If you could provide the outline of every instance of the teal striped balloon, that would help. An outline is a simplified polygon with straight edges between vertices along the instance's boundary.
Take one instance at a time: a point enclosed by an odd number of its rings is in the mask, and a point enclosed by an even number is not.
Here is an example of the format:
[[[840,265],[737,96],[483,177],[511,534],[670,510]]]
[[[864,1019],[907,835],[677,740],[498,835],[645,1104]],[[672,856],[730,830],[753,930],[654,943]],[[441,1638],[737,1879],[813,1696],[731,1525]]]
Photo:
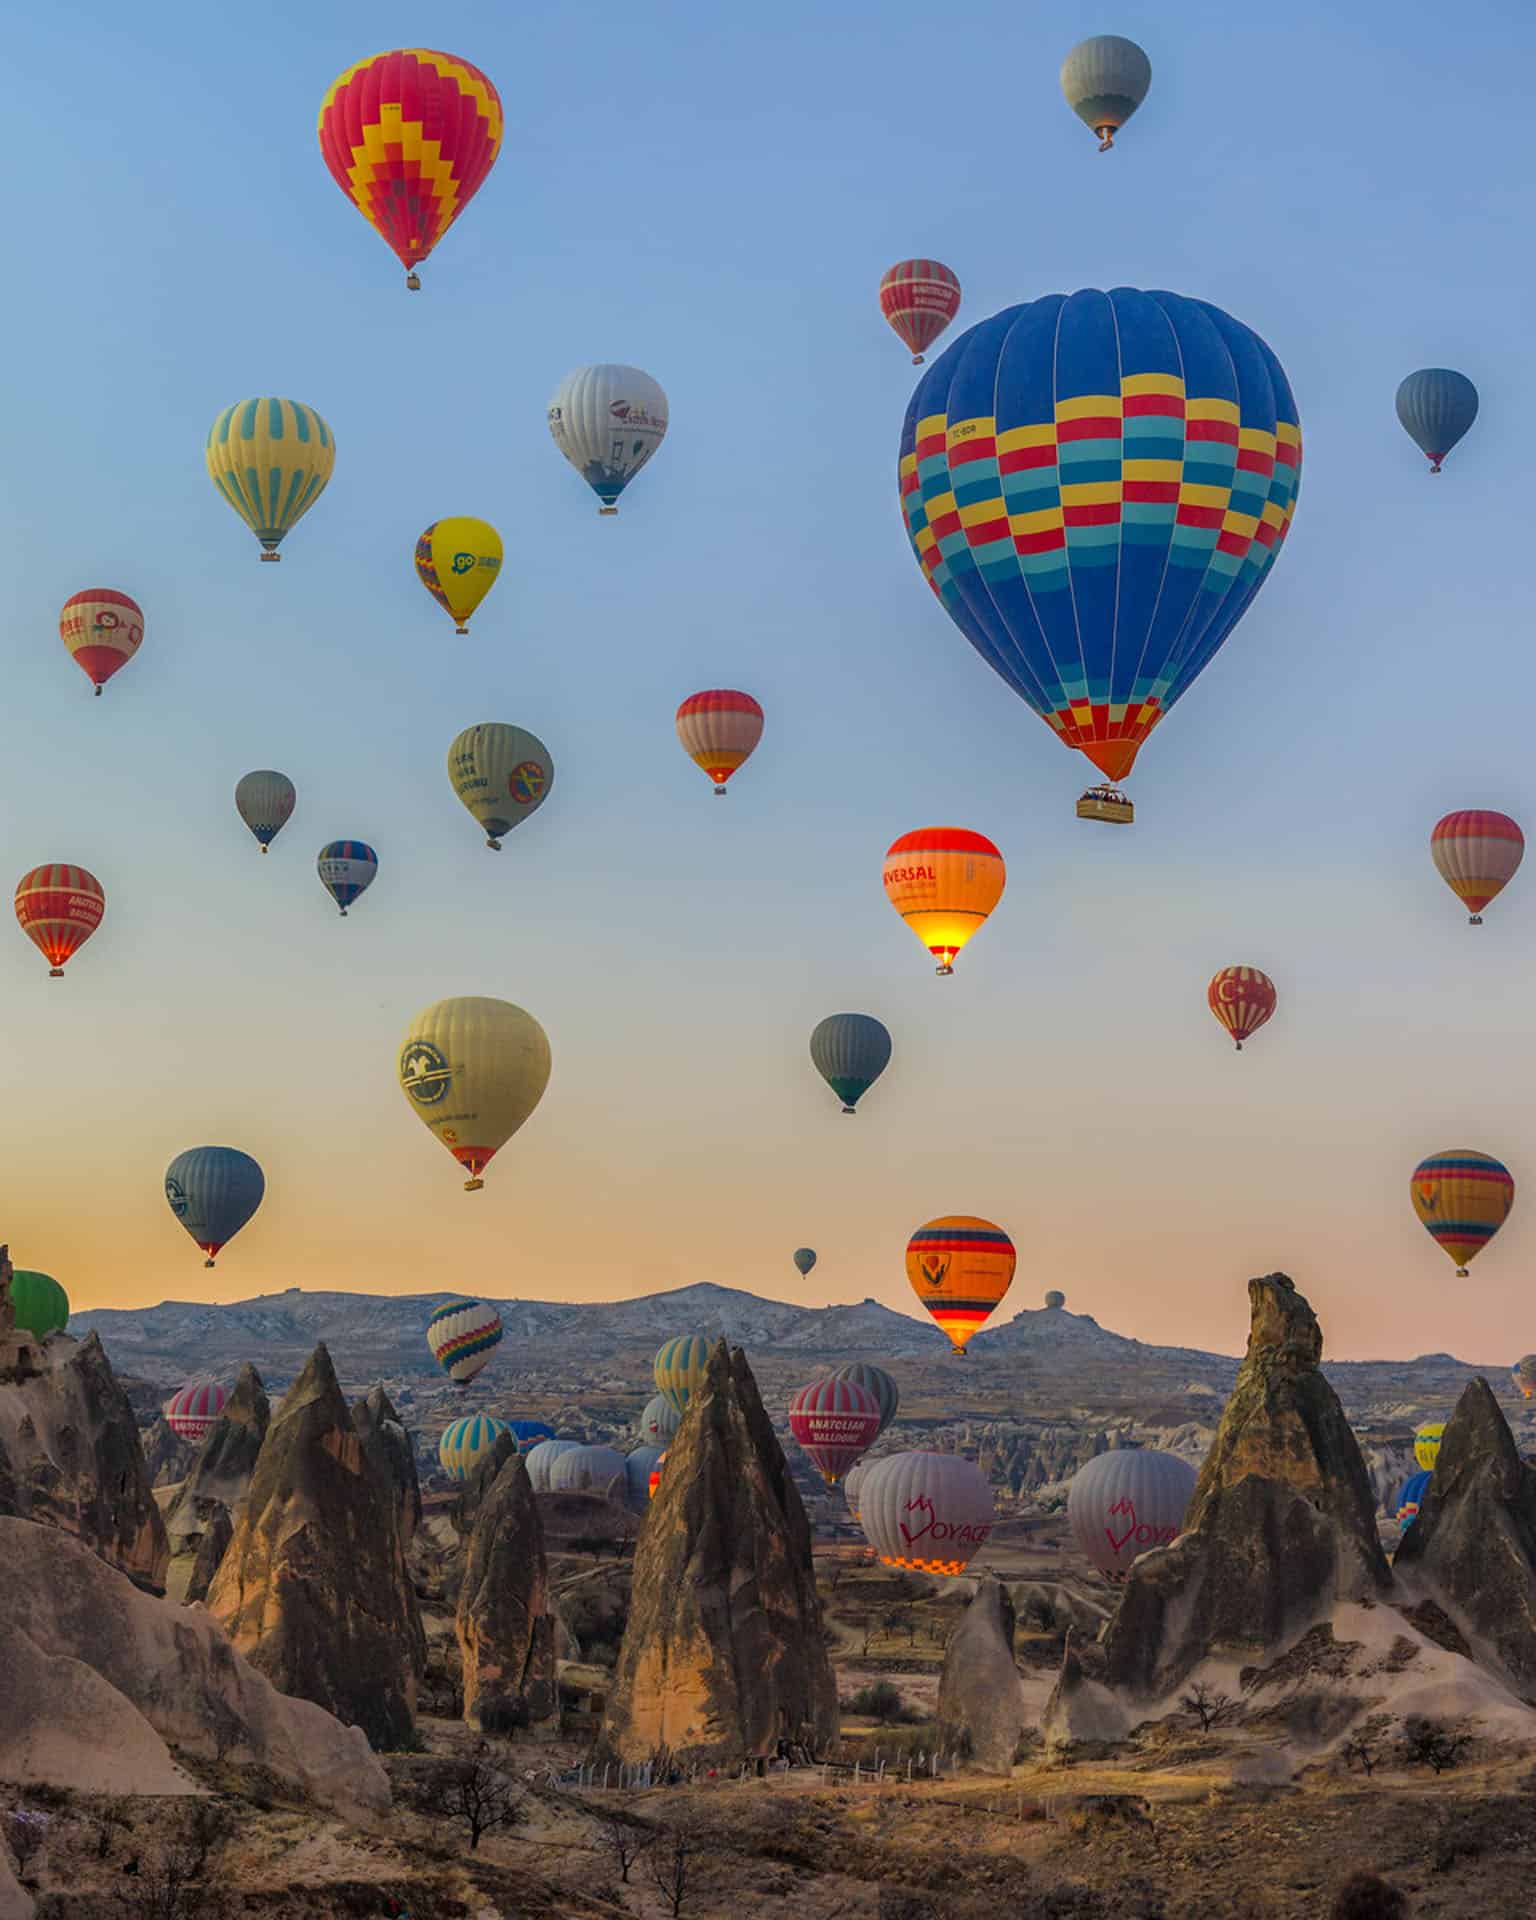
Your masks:
[[[658,1391],[680,1414],[685,1413],[692,1393],[702,1386],[711,1350],[711,1343],[707,1336],[695,1333],[674,1338],[663,1345],[656,1355],[653,1364],[653,1374]]]
[[[264,549],[262,559],[278,560],[277,546],[323,491],[333,471],[335,448],[330,427],[313,408],[278,396],[243,400],[223,410],[212,423],[204,449],[208,473],[224,499],[253,531]]]
[[[510,1430],[505,1423],[483,1413],[453,1421],[445,1430],[439,1442],[439,1460],[445,1472],[456,1481],[467,1481],[493,1450],[499,1437]]]

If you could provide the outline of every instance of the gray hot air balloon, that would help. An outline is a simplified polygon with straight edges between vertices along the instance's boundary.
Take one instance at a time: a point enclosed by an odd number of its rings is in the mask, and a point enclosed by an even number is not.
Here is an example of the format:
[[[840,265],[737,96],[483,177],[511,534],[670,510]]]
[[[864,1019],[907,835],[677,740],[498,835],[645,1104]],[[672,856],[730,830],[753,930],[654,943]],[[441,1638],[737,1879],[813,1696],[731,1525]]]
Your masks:
[[[599,1445],[580,1445],[563,1452],[553,1461],[549,1474],[549,1490],[553,1493],[582,1491],[608,1495],[621,1501],[625,1498],[627,1483],[625,1457],[612,1448]]]
[[[959,1455],[924,1451],[910,1451],[885,1456],[869,1464],[858,1488],[860,1526],[883,1563],[946,1576],[960,1573],[989,1537],[994,1518],[993,1490],[977,1466]]]
[[[205,1266],[214,1267],[216,1254],[252,1217],[264,1198],[265,1182],[260,1164],[240,1150],[223,1146],[200,1146],[179,1154],[167,1169],[164,1182],[167,1201],[174,1215],[206,1255]]]
[[[879,1434],[883,1434],[895,1416],[899,1405],[899,1392],[895,1381],[885,1369],[866,1363],[851,1363],[833,1370],[833,1379],[849,1381],[865,1389],[875,1400],[880,1410],[881,1418]]]
[[[235,790],[235,804],[241,818],[258,842],[262,853],[266,853],[271,842],[291,816],[296,802],[296,790],[292,781],[284,774],[270,769],[253,771],[240,778]]]
[[[1190,1461],[1168,1452],[1136,1448],[1110,1451],[1091,1460],[1073,1477],[1068,1490],[1068,1521],[1075,1543],[1100,1572],[1117,1579],[1125,1577],[1137,1556],[1172,1541],[1180,1532],[1199,1476]]]
[[[637,1425],[645,1443],[655,1443],[664,1450],[680,1426],[682,1415],[662,1394],[657,1394],[648,1401],[639,1418]]]
[[[551,1491],[551,1476],[554,1465],[563,1455],[581,1447],[582,1443],[574,1440],[558,1438],[541,1442],[529,1450],[523,1460],[535,1493],[547,1493]]]
[[[792,1257],[795,1267],[803,1277],[808,1275],[817,1263],[817,1254],[815,1250],[808,1247],[801,1247],[795,1251]]]
[[[1145,98],[1151,83],[1151,64],[1144,50],[1133,41],[1114,34],[1088,38],[1073,48],[1062,64],[1060,79],[1063,93],[1072,109],[1099,138],[1101,153],[1111,149],[1115,132],[1128,120]]]
[[[1050,1290],[1044,1294],[1044,1304],[1047,1309],[1056,1310],[1064,1308],[1066,1299],[1065,1294],[1059,1290]]]
[[[844,1497],[851,1516],[856,1523],[860,1520],[859,1494],[863,1479],[872,1466],[878,1463],[866,1459],[858,1461],[843,1477],[841,1484]]]
[[[858,1101],[885,1069],[891,1059],[892,1045],[890,1033],[878,1019],[863,1013],[841,1013],[824,1018],[811,1033],[810,1052],[815,1067],[843,1103],[843,1113],[853,1114]]]
[[[1458,371],[1442,368],[1425,368],[1410,374],[1401,382],[1396,395],[1396,410],[1400,423],[1430,461],[1432,473],[1439,474],[1443,460],[1473,425],[1479,409],[1478,393],[1472,381]]]

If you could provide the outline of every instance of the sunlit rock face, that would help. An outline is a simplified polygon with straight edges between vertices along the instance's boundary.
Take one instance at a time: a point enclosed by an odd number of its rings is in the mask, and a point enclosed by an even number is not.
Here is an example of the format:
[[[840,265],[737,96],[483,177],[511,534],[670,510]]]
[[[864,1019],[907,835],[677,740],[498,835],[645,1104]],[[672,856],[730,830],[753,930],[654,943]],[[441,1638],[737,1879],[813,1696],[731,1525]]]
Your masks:
[[[488,1462],[466,1548],[454,1627],[462,1659],[464,1718],[474,1728],[493,1733],[519,1728],[548,1733],[557,1729],[559,1706],[556,1679],[556,1625],[551,1609],[543,1532],[536,1498],[512,1435],[502,1434]]]
[[[218,1416],[198,1447],[190,1470],[167,1510],[166,1523],[173,1554],[197,1553],[205,1532],[219,1513],[232,1520],[249,1490],[256,1463],[270,1424],[270,1404],[258,1371],[248,1363],[241,1366],[235,1387]]]

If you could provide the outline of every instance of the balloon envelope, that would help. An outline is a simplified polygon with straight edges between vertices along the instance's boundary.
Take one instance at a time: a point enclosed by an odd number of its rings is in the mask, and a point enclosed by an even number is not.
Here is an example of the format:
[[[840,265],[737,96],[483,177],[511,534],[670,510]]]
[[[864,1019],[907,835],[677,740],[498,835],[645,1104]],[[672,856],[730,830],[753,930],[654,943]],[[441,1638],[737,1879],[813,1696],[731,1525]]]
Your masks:
[[[1521,1358],[1511,1370],[1514,1382],[1524,1398],[1528,1399],[1536,1395],[1536,1354],[1529,1354]]]
[[[793,1263],[802,1276],[808,1276],[816,1264],[817,1256],[815,1250],[808,1248],[801,1248],[796,1250],[793,1256]]]
[[[1478,414],[1479,400],[1475,385],[1464,375],[1448,368],[1423,368],[1405,377],[1397,390],[1395,406],[1400,423],[1430,461],[1432,473],[1440,473],[1443,460],[1469,430]]]
[[[287,776],[274,770],[255,770],[241,777],[235,789],[236,810],[264,852],[290,817],[296,803],[296,788]]]
[[[662,1451],[652,1446],[639,1446],[624,1456],[626,1485],[625,1502],[631,1511],[643,1514],[647,1508],[651,1493],[652,1477],[658,1475],[659,1463],[664,1456]]]
[[[663,1394],[659,1392],[647,1402],[638,1422],[639,1430],[648,1440],[658,1441],[664,1447],[676,1433],[681,1422],[681,1411]]]
[[[1432,1478],[1432,1471],[1422,1469],[1406,1480],[1401,1490],[1394,1515],[1404,1530],[1418,1516],[1424,1493]]]
[[[204,447],[207,470],[217,489],[258,538],[265,559],[277,561],[280,542],[325,489],[334,467],[335,447],[329,427],[318,413],[301,403],[277,397],[261,397],[236,403],[216,416]]]
[[[702,1386],[712,1345],[707,1336],[695,1333],[672,1338],[659,1349],[653,1360],[653,1376],[659,1393],[681,1414],[685,1413],[692,1393]]]
[[[1081,750],[1110,782],[1124,779],[1149,733],[1215,656],[1265,580],[1292,518],[1300,470],[1300,433],[1294,401],[1278,360],[1256,334],[1207,302],[1122,288],[1051,296],[1007,310],[962,334],[923,376],[909,406],[901,440],[900,485],[910,540],[924,576],[965,638],[1067,746]]]
[[[627,1491],[626,1458],[611,1447],[600,1445],[580,1445],[561,1452],[552,1462],[549,1477],[549,1492],[594,1492],[624,1501]]]
[[[884,1071],[892,1056],[891,1034],[877,1018],[860,1012],[829,1015],[818,1023],[810,1036],[810,1055],[817,1071],[843,1103],[843,1113],[854,1114],[857,1103]]]
[[[658,1491],[662,1475],[668,1456],[668,1451],[663,1451],[651,1470],[648,1481],[648,1499],[654,1500]]]
[[[906,1271],[913,1291],[949,1338],[956,1352],[962,1352],[968,1340],[978,1331],[1010,1287],[1016,1266],[1016,1250],[1008,1234],[992,1223],[975,1216],[942,1216],[927,1223],[912,1235],[906,1251]]]
[[[834,1485],[876,1439],[881,1429],[880,1409],[873,1395],[853,1382],[826,1376],[801,1388],[789,1402],[788,1421],[792,1436],[809,1457],[828,1486]]]
[[[1427,1473],[1432,1473],[1436,1465],[1441,1442],[1445,1428],[1445,1422],[1422,1423],[1416,1430],[1414,1438],[1414,1457],[1419,1468]]]
[[[1102,1574],[1123,1578],[1138,1555],[1173,1540],[1181,1530],[1198,1478],[1197,1470],[1179,1455],[1143,1448],[1108,1451],[1087,1462],[1074,1476],[1068,1488],[1068,1520],[1074,1542]]]
[[[1145,98],[1151,83],[1151,64],[1144,50],[1134,42],[1116,34],[1086,38],[1067,54],[1059,74],[1063,94],[1072,110],[1101,140],[1101,151],[1112,147],[1114,133],[1128,120]]]
[[[733,689],[711,689],[694,694],[680,704],[675,717],[677,736],[691,759],[713,781],[717,795],[724,792],[727,781],[755,750],[764,729],[763,709],[752,695]]]
[[[502,837],[538,810],[552,789],[554,772],[551,755],[538,737],[517,726],[501,723],[481,723],[465,729],[454,739],[448,754],[448,773],[456,796],[486,832],[488,847],[499,850]]]
[[[884,859],[883,880],[888,900],[922,944],[939,962],[937,973],[952,974],[955,956],[983,925],[1003,893],[1007,871],[1000,851],[986,836],[958,827],[931,827],[904,834],[891,844]]]
[[[51,1332],[65,1329],[71,1308],[65,1290],[52,1276],[33,1270],[16,1269],[12,1272],[10,1294],[17,1329],[30,1333],[36,1340],[44,1340]]]
[[[664,391],[652,377],[635,367],[604,363],[580,368],[561,381],[548,406],[548,425],[556,445],[599,497],[601,514],[616,514],[619,496],[660,446],[668,428],[668,404]]]
[[[227,1146],[202,1146],[184,1151],[172,1161],[165,1175],[166,1198],[174,1215],[207,1257],[205,1265],[212,1268],[217,1254],[253,1216],[264,1198],[265,1182],[261,1167],[250,1155]]]
[[[503,109],[496,87],[482,71],[459,57],[427,49],[410,47],[376,54],[346,69],[326,92],[319,111],[318,136],[322,155],[333,179],[409,270],[424,261],[483,184],[499,154],[503,131]]]
[[[958,278],[945,264],[926,258],[912,258],[897,263],[884,274],[879,285],[879,302],[883,316],[911,352],[913,365],[922,364],[925,352],[955,317],[962,299]]]
[[[508,1421],[506,1425],[517,1441],[520,1452],[526,1454],[532,1446],[544,1440],[555,1438],[554,1431],[547,1423],[535,1419],[515,1418]]]
[[[75,593],[65,602],[60,615],[60,638],[79,667],[91,681],[98,695],[106,682],[135,656],[144,636],[143,612],[131,597],[111,588],[94,588]]]
[[[444,1431],[440,1439],[438,1453],[440,1464],[449,1477],[460,1482],[467,1481],[494,1449],[498,1438],[509,1429],[504,1422],[483,1413],[454,1420]]]
[[[503,1324],[498,1311],[489,1304],[473,1300],[455,1300],[440,1305],[430,1314],[426,1329],[427,1345],[437,1363],[456,1385],[465,1385],[483,1369],[503,1337]]]
[[[1524,844],[1522,829],[1511,817],[1492,810],[1464,810],[1446,814],[1432,830],[1430,849],[1434,865],[1444,881],[1468,909],[1471,924],[1481,924],[1482,909],[1500,893],[1517,872],[1523,858]]]
[[[852,1466],[843,1477],[842,1485],[845,1502],[853,1520],[857,1523],[860,1517],[859,1504],[859,1491],[864,1477],[874,1463],[866,1459],[861,1459]]]
[[[1059,1290],[1048,1290],[1044,1296],[1044,1307],[1054,1310],[1064,1308],[1066,1300],[1065,1294]]]
[[[348,909],[372,883],[378,871],[378,856],[369,845],[360,841],[345,840],[329,843],[321,849],[317,857],[317,872],[322,884],[337,903],[341,914],[345,917]]]
[[[62,977],[65,964],[102,922],[106,898],[98,880],[84,868],[67,863],[47,863],[25,873],[17,884],[14,903],[17,922],[50,964],[50,977]]]
[[[881,1416],[879,1432],[883,1434],[894,1418],[899,1406],[899,1392],[895,1380],[882,1368],[866,1363],[851,1363],[833,1370],[832,1379],[849,1381],[861,1387],[874,1398]]]
[[[172,1431],[184,1440],[194,1444],[201,1444],[218,1421],[226,1404],[226,1394],[221,1385],[206,1379],[197,1379],[185,1383],[164,1406],[164,1416]]]
[[[502,538],[488,522],[470,517],[450,517],[431,523],[419,537],[415,549],[415,568],[423,587],[453,619],[460,634],[468,633],[468,621],[497,580],[503,560]]]
[[[1414,1171],[1409,1189],[1417,1217],[1464,1277],[1470,1261],[1487,1245],[1512,1210],[1515,1187],[1508,1169],[1494,1157],[1469,1149],[1455,1149],[1425,1158]]]
[[[1240,965],[1224,967],[1214,975],[1208,986],[1208,1004],[1213,1015],[1235,1041],[1237,1050],[1241,1050],[1244,1039],[1268,1022],[1276,1007],[1277,995],[1273,982],[1260,969]]]
[[[551,1054],[545,1031],[531,1015],[511,1003],[486,997],[468,996],[436,1002],[414,1017],[397,1056],[400,1088],[422,1122],[470,1174],[465,1190],[478,1190],[484,1183],[480,1176],[493,1157],[524,1124],[541,1100],[551,1072]]]
[[[551,1492],[551,1475],[556,1461],[565,1453],[579,1448],[583,1443],[574,1440],[558,1438],[537,1443],[523,1458],[534,1492]]]
[[[995,1516],[992,1489],[978,1467],[960,1456],[919,1450],[884,1456],[868,1465],[859,1487],[859,1522],[880,1560],[886,1564],[936,1574],[959,1574],[989,1537]]]

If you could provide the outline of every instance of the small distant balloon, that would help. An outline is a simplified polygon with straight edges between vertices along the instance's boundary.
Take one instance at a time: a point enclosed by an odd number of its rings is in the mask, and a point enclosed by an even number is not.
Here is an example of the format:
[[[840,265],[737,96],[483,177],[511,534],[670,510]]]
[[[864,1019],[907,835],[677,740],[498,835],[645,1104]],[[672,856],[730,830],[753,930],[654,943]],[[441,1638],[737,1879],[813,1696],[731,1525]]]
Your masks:
[[[1523,860],[1524,842],[1522,829],[1511,817],[1493,810],[1460,810],[1443,816],[1432,831],[1430,849],[1435,867],[1446,884],[1469,911],[1469,925],[1483,925],[1482,911],[1514,877]]]
[[[814,1249],[803,1247],[793,1253],[793,1263],[802,1276],[808,1276],[816,1264],[818,1256]]]
[[[1536,1354],[1528,1354],[1515,1363],[1511,1370],[1514,1383],[1524,1399],[1529,1399],[1536,1395]]]
[[[1213,1015],[1232,1037],[1239,1052],[1244,1040],[1269,1021],[1277,1005],[1277,992],[1271,979],[1257,968],[1238,965],[1221,968],[1208,985],[1208,1004]]]
[[[93,684],[95,694],[99,697],[106,682],[134,657],[144,637],[144,616],[138,604],[130,597],[112,588],[91,588],[71,595],[60,612],[60,636],[71,656]]]
[[[1064,1308],[1066,1300],[1064,1292],[1057,1290],[1048,1290],[1044,1295],[1044,1305],[1047,1309],[1056,1310]]]
[[[465,1386],[480,1373],[503,1338],[503,1324],[498,1311],[491,1305],[475,1300],[455,1300],[440,1305],[429,1316],[426,1329],[426,1343],[435,1360],[456,1386]]]
[[[1410,374],[1401,382],[1396,395],[1396,412],[1402,426],[1430,461],[1430,472],[1439,475],[1444,459],[1472,427],[1480,405],[1474,382],[1455,370],[1428,367]]]
[[[263,855],[291,816],[296,802],[296,788],[286,774],[263,768],[243,775],[235,789],[236,810],[257,841]]]
[[[242,1151],[226,1146],[202,1146],[184,1151],[171,1161],[164,1178],[165,1195],[172,1212],[205,1255],[205,1267],[213,1268],[217,1254],[251,1219],[264,1198],[265,1178],[259,1163]]]
[[[1119,35],[1100,35],[1083,40],[1069,52],[1061,67],[1060,86],[1071,109],[1100,139],[1100,152],[1111,150],[1115,134],[1144,101],[1152,80],[1150,60],[1140,45]]]
[[[1454,1263],[1459,1277],[1466,1277],[1470,1262],[1496,1234],[1512,1208],[1515,1186],[1508,1169],[1494,1157],[1469,1149],[1455,1149],[1427,1157],[1414,1171],[1409,1192],[1417,1215],[1431,1236]]]
[[[500,851],[503,838],[540,808],[552,790],[554,771],[551,755],[540,739],[523,728],[505,723],[480,723],[464,729],[453,741],[448,752],[448,774],[456,797],[486,833],[487,848]]]
[[[601,515],[616,515],[619,496],[661,445],[668,429],[668,402],[660,385],[642,370],[621,364],[599,364],[578,369],[559,384],[548,406],[548,426],[557,447],[598,496]]]
[[[724,796],[729,779],[756,749],[764,728],[763,708],[752,695],[733,689],[715,689],[698,692],[682,702],[675,715],[676,732],[685,752],[713,783],[716,796]]]
[[[50,964],[50,978],[63,977],[65,964],[98,927],[104,915],[105,901],[102,885],[84,868],[67,863],[48,863],[26,872],[17,884],[13,908],[21,928]]]
[[[322,884],[337,903],[341,916],[346,917],[349,908],[373,882],[378,870],[378,857],[371,847],[360,841],[336,841],[323,846],[317,857],[317,872]]]
[[[471,517],[448,517],[430,524],[416,541],[415,565],[418,578],[431,596],[454,621],[458,635],[468,634],[468,621],[498,579],[503,559],[502,537],[490,523]]]
[[[810,1056],[817,1071],[841,1101],[843,1114],[854,1114],[859,1100],[887,1068],[892,1054],[892,1040],[888,1029],[877,1019],[861,1012],[829,1015],[818,1023],[810,1037]]]
[[[962,302],[958,277],[941,262],[921,257],[900,261],[883,275],[879,289],[879,303],[884,317],[911,353],[913,365],[922,365],[926,351],[954,319]]]
[[[892,843],[885,856],[883,874],[887,898],[912,931],[938,962],[937,975],[952,975],[955,956],[979,930],[1001,898],[1006,880],[1005,862],[998,848],[985,836],[964,828],[930,827],[905,834]]]

